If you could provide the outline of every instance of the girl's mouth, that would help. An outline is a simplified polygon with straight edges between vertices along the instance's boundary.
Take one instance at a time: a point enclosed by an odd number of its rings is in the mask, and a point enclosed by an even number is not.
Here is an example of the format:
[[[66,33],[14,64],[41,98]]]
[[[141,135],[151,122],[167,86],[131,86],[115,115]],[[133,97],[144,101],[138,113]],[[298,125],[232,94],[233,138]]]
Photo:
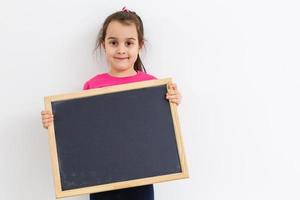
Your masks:
[[[125,60],[130,58],[127,57],[114,57],[115,59],[120,60]]]

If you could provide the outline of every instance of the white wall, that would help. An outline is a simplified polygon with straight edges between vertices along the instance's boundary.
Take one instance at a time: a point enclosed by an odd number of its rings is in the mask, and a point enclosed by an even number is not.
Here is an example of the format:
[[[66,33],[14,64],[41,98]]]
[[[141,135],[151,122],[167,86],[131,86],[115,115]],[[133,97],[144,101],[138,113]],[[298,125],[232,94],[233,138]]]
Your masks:
[[[96,59],[92,52],[98,29],[106,16],[126,5],[130,9],[135,10],[144,20],[147,42],[147,48],[144,59],[148,72],[160,78],[172,77],[179,87],[183,95],[183,101],[179,108],[179,113],[190,173],[190,179],[163,183],[155,185],[157,200],[170,199],[174,200],[189,199],[215,200],[268,199],[299,199],[300,176],[299,139],[300,101],[299,58],[300,52],[299,3],[295,0],[277,1],[265,0],[233,1],[97,1],[19,0],[9,1],[0,0],[0,82],[2,87],[0,110],[0,147],[1,165],[0,199],[45,200],[54,199],[54,192],[47,133],[41,126],[40,113],[44,106],[43,97],[45,96],[81,90],[83,83],[92,76],[107,70],[103,61]],[[79,200],[87,199],[87,196],[68,198]]]

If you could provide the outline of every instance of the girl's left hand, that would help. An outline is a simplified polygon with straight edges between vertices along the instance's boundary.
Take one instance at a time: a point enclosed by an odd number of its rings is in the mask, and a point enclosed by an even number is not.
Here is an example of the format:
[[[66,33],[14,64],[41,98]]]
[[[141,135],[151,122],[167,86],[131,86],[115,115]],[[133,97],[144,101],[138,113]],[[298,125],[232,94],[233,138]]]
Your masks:
[[[182,97],[181,94],[178,89],[176,84],[174,83],[170,83],[169,85],[168,83],[169,89],[169,90],[167,94],[166,93],[166,98],[172,103],[176,103],[174,104],[179,105],[181,101]]]

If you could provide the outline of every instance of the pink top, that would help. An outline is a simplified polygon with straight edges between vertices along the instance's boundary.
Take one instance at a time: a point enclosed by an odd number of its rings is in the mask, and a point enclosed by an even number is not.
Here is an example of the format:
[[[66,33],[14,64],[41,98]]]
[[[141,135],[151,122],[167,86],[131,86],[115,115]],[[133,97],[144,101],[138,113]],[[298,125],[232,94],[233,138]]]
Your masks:
[[[85,83],[83,89],[86,90],[90,89],[103,87],[116,85],[128,83],[135,82],[150,80],[157,79],[157,78],[153,76],[141,71],[137,71],[137,74],[132,76],[122,77],[116,77],[111,75],[107,73],[98,74],[89,80]]]

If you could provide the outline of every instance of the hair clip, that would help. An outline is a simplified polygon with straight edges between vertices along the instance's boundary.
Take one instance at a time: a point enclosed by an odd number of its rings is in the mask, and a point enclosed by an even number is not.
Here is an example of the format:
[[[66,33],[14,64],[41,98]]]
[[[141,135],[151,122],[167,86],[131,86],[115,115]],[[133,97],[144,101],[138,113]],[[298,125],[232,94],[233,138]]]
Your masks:
[[[125,6],[124,8],[123,6],[122,11],[125,12],[129,13],[130,12]]]

